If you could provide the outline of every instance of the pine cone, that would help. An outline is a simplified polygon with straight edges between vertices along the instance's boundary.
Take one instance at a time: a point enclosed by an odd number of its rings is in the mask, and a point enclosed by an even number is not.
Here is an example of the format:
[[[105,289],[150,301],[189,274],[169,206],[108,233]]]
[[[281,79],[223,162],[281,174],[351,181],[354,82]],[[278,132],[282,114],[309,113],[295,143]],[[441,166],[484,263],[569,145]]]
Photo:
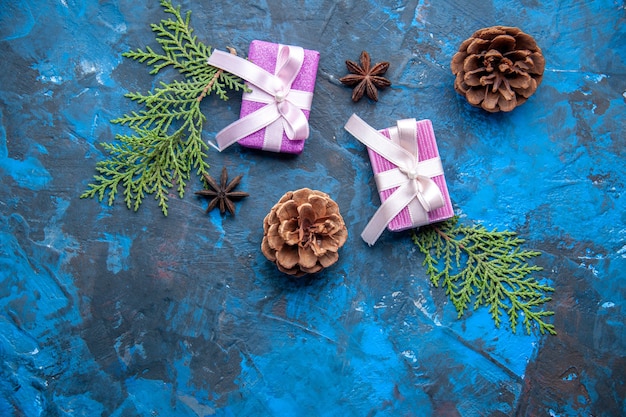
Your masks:
[[[495,26],[478,30],[468,39],[463,42],[451,62],[451,70],[456,76],[454,87],[457,92],[466,97],[469,103],[490,112],[509,111],[522,104],[533,94],[542,80],[545,64],[541,49],[537,45],[534,38],[515,27]]]
[[[339,206],[326,194],[319,191],[304,188],[294,191],[287,192],[272,208],[264,220],[264,235],[261,247],[262,252],[270,261],[275,262],[279,270],[285,273],[299,277],[309,273],[316,273],[338,261],[338,250],[345,242],[347,238],[347,229],[343,219],[339,212]]]

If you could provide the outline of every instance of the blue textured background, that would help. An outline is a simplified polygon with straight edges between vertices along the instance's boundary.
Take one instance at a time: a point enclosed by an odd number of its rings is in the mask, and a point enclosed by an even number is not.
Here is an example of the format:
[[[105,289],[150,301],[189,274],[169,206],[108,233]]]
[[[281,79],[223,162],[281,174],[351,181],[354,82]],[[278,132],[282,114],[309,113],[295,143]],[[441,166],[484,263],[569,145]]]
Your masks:
[[[320,50],[321,58],[310,122],[312,133],[301,156],[288,157],[234,147],[208,155],[214,176],[226,165],[232,175],[244,173],[241,189],[253,194],[238,204],[236,218],[204,213],[205,202],[193,196],[201,181],[191,183],[183,200],[172,194],[167,219],[149,198],[135,214],[118,201],[113,207],[78,198],[92,178],[96,162],[106,157],[98,144],[128,131],[108,121],[134,108],[123,93],[150,90],[157,82],[143,65],[120,57],[122,52],[155,43],[148,25],[165,17],[157,1],[33,0],[0,0],[0,416],[376,416],[589,416],[626,415],[626,333],[625,324],[626,212],[625,195],[626,14],[624,1],[371,1],[343,0],[261,1],[241,8],[230,1],[182,1],[183,10],[192,10],[192,25],[203,42],[222,49],[230,45],[245,53],[251,39],[262,39]],[[431,287],[408,233],[386,234],[370,249],[358,236],[379,203],[365,148],[342,129],[353,111],[378,129],[407,117],[432,119],[455,209],[465,220],[516,231],[527,240],[526,248],[544,251],[537,263],[545,268],[537,277],[553,285],[556,336],[512,334],[508,328],[496,329],[485,309],[469,313],[459,321],[442,291]],[[499,24],[517,26],[535,37],[548,62],[542,86],[527,103],[508,114],[489,114],[471,107],[454,92],[449,62],[461,42],[479,28]],[[285,279],[259,252],[263,216],[285,191],[306,186],[328,192],[339,204],[351,234],[337,264],[314,279],[296,282]],[[379,102],[350,102],[350,91],[337,81],[346,73],[344,59],[356,59],[365,48],[375,61],[388,60],[393,87],[382,92]],[[236,93],[229,102],[207,101],[206,139],[238,117],[240,97]]]

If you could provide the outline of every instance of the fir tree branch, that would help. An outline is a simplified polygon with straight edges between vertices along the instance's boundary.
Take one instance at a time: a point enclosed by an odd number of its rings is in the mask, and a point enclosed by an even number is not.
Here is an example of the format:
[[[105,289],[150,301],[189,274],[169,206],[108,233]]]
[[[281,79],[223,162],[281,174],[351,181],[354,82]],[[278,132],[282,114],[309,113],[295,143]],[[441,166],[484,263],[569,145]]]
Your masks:
[[[209,165],[205,160],[208,146],[200,137],[206,117],[201,110],[201,102],[207,95],[214,94],[222,100],[228,100],[228,91],[246,90],[242,80],[235,76],[206,63],[212,49],[198,40],[190,26],[191,11],[182,16],[180,6],[174,7],[170,0],[161,0],[161,5],[170,17],[150,26],[162,50],[158,52],[149,47],[126,52],[123,56],[145,64],[152,68],[149,73],[155,75],[168,66],[176,70],[184,79],[160,83],[159,87],[147,93],[132,92],[124,96],[144,107],[138,111],[133,111],[110,121],[114,124],[126,125],[133,130],[134,135],[116,135],[116,144],[102,143],[103,148],[109,155],[109,159],[96,163],[95,183],[90,183],[81,198],[97,197],[100,201],[107,195],[109,205],[113,204],[120,186],[124,189],[123,194],[127,207],[136,211],[147,194],[153,194],[164,214],[167,215],[169,189],[176,185],[176,190],[181,199],[193,169],[198,177],[207,172]]]
[[[445,222],[427,226],[412,234],[413,241],[425,257],[423,263],[434,287],[442,286],[455,307],[459,318],[470,308],[475,310],[482,306],[487,306],[496,326],[500,327],[505,314],[511,329],[515,333],[520,322],[529,335],[534,325],[543,333],[557,334],[553,325],[545,322],[544,318],[553,315],[552,311],[538,310],[552,298],[545,294],[554,291],[552,287],[540,283],[530,275],[543,269],[537,265],[528,265],[528,260],[541,254],[537,251],[523,250],[519,247],[524,241],[513,232],[507,231],[500,232],[495,230],[489,231],[481,226],[460,225],[457,216]]]

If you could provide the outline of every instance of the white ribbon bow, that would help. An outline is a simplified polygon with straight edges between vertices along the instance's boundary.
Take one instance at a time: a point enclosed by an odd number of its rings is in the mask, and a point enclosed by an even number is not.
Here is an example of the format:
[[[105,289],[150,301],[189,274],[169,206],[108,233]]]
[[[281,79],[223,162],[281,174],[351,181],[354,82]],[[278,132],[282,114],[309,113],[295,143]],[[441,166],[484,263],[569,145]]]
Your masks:
[[[220,151],[241,139],[261,129],[266,128],[263,146],[264,150],[279,152],[284,131],[289,140],[303,140],[309,137],[309,128],[308,121],[302,110],[310,110],[313,93],[299,90],[292,90],[291,86],[298,74],[304,61],[304,49],[296,46],[279,45],[275,74],[269,72],[249,61],[232,54],[217,50],[212,53],[208,60],[208,64],[222,69],[238,76],[248,82],[252,92],[243,94],[246,99],[267,104],[223,129],[215,136]]]
[[[361,236],[370,246],[374,244],[387,226],[404,208],[408,206],[414,224],[426,224],[428,220],[428,212],[444,206],[445,202],[442,192],[437,185],[431,178],[443,174],[443,168],[439,156],[419,162],[419,150],[417,144],[417,128],[415,119],[405,119],[397,121],[397,129],[389,129],[391,140],[370,126],[354,113],[343,127],[350,133],[369,148],[396,166],[396,168],[375,174],[375,180],[379,191],[397,188],[381,205],[363,231]]]

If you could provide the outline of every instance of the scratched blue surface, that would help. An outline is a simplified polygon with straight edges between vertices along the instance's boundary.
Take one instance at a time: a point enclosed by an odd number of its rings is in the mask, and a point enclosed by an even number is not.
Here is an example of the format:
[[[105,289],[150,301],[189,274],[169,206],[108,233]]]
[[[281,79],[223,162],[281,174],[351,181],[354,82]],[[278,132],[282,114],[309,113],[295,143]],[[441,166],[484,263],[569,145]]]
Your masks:
[[[293,158],[234,147],[208,156],[214,174],[224,166],[245,176],[240,187],[253,195],[237,204],[236,218],[204,213],[205,202],[192,195],[201,182],[191,183],[183,200],[172,194],[167,219],[149,198],[135,214],[118,201],[113,207],[78,198],[93,176],[95,163],[105,157],[98,144],[125,130],[108,122],[133,108],[123,93],[150,90],[157,82],[142,65],[122,58],[121,52],[154,43],[149,24],[165,17],[157,1],[31,0],[16,2],[1,0],[0,15],[0,416],[409,416],[617,416],[626,414],[626,286],[626,206],[624,197],[626,124],[626,14],[624,1],[506,1],[261,1],[242,8],[229,1],[182,1],[201,40],[222,49],[229,45],[245,52],[251,39],[262,39],[320,50],[321,58],[310,122],[312,134],[302,155]],[[536,262],[544,268],[538,277],[556,288],[551,304],[558,336],[513,334],[505,327],[496,330],[486,310],[472,311],[460,320],[442,292],[429,284],[418,253],[406,233],[386,234],[370,249],[358,236],[379,204],[366,151],[342,126],[354,111],[377,129],[389,126],[402,117],[432,119],[453,202],[462,219],[518,232],[530,248],[544,252]],[[449,63],[459,44],[478,28],[499,24],[517,26],[535,37],[547,60],[543,83],[527,103],[508,114],[489,114],[470,106],[454,92]],[[297,282],[285,279],[259,252],[262,218],[284,192],[306,186],[327,192],[337,201],[351,233],[337,264],[316,278]],[[380,93],[380,102],[350,102],[350,92],[337,81],[345,72],[344,59],[356,59],[365,48],[375,61],[388,60],[393,87]],[[228,103],[209,100],[204,111],[210,116],[203,135],[208,139],[238,116],[240,97],[235,94]]]

